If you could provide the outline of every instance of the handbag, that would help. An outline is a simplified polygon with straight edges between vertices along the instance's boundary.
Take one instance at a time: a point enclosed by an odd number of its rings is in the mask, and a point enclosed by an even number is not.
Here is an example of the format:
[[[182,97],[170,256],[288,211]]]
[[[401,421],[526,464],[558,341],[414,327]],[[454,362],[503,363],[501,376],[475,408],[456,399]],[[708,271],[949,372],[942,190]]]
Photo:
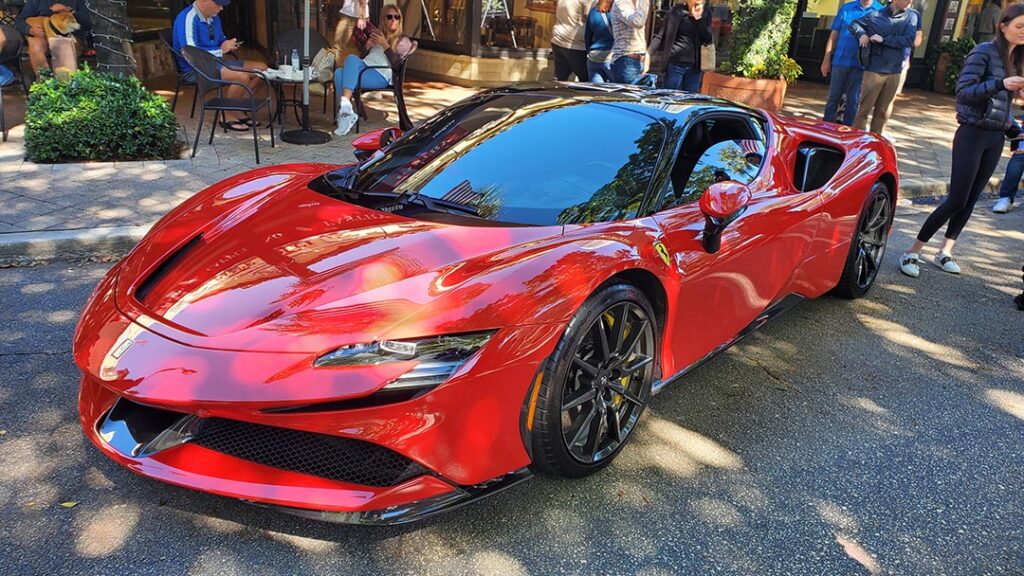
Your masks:
[[[714,71],[716,68],[716,52],[715,45],[713,42],[706,45],[702,45],[700,49],[701,51],[700,55],[701,59],[701,71]]]
[[[327,48],[322,48],[317,53],[312,60],[310,66],[310,72],[311,80],[319,82],[327,82],[332,79],[334,72],[336,60],[336,55],[333,49]]]

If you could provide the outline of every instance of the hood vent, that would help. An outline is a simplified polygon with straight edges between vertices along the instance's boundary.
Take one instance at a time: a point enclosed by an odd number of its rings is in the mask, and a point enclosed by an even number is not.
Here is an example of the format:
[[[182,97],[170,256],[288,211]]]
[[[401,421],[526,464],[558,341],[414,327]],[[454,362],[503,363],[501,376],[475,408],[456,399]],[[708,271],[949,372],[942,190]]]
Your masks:
[[[135,294],[136,299],[140,302],[146,304],[146,298],[155,285],[190,251],[197,245],[202,238],[202,234],[199,234],[173,252],[158,266],[153,271],[139,286]]]

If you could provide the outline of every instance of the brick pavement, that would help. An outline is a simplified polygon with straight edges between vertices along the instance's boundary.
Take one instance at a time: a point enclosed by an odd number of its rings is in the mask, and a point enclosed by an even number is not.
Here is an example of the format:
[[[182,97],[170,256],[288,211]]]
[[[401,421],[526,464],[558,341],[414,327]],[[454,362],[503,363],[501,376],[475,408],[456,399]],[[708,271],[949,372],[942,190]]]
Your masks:
[[[218,132],[211,147],[203,137],[196,157],[158,162],[140,162],[45,165],[24,161],[23,134],[24,97],[17,90],[5,92],[9,121],[14,125],[9,142],[0,145],[0,234],[33,231],[68,230],[153,223],[170,208],[214,181],[255,166],[250,133]],[[948,177],[949,153],[955,125],[952,97],[926,92],[910,91],[899,99],[891,126],[899,153],[900,169],[904,185],[933,185],[937,194],[944,193],[944,184]],[[334,139],[328,145],[305,147],[279,143],[276,149],[269,148],[269,137],[265,129],[261,133],[261,154],[265,165],[301,161],[343,162],[351,160],[350,137]],[[440,108],[471,94],[473,90],[436,82],[411,82],[408,86],[408,105],[414,121],[427,117]],[[804,82],[790,88],[784,112],[800,117],[819,118],[826,95],[826,86]],[[188,118],[189,97],[180,98],[177,111],[184,139],[191,141],[197,122]],[[320,97],[313,97],[311,110],[316,127],[329,130],[331,121],[320,113]],[[393,103],[387,98],[369,105],[389,112],[392,123],[396,118]],[[370,122],[363,130],[386,125],[385,121]]]

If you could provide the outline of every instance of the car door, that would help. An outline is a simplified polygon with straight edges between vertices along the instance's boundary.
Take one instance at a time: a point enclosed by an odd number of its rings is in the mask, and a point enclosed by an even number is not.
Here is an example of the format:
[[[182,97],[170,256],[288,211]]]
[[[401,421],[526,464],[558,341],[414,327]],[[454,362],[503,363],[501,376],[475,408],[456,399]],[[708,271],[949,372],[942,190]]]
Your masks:
[[[813,232],[813,214],[821,208],[817,193],[802,193],[794,190],[787,179],[778,177],[786,167],[771,152],[773,142],[768,141],[762,120],[744,113],[724,114],[719,113],[699,118],[690,125],[680,144],[671,176],[665,184],[659,206],[653,217],[660,230],[662,243],[680,278],[678,297],[670,346],[678,369],[689,366],[733,339],[773,304],[785,296],[796,268],[803,261]],[[710,184],[724,180],[736,180],[748,186],[752,197],[746,211],[724,230],[719,252],[710,255],[703,247],[701,240],[705,220],[697,202]]]

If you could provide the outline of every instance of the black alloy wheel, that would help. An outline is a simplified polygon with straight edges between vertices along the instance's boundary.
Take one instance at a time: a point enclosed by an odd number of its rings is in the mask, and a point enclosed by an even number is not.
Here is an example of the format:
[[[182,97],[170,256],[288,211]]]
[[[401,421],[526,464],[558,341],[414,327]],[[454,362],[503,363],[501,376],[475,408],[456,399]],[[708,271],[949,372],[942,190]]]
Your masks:
[[[876,182],[871,189],[862,210],[841,277],[833,293],[843,298],[854,299],[864,296],[874,283],[882,263],[894,213],[892,198],[886,185],[881,182]]]
[[[657,322],[646,296],[633,286],[620,284],[601,290],[587,301],[570,324],[549,363],[538,398],[536,423],[533,434],[535,464],[546,471],[573,477],[589,474],[608,464],[630,437],[647,403],[655,373],[658,344]]]

